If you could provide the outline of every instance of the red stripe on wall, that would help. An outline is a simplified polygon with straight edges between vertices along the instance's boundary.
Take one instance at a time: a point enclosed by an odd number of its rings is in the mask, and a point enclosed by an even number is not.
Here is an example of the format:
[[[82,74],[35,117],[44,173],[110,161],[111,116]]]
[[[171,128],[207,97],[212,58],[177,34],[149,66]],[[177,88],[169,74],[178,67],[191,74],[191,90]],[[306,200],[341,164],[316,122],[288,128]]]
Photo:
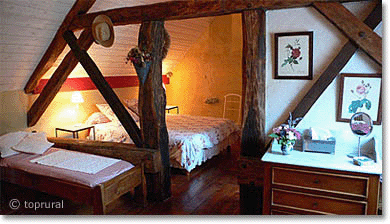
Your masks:
[[[97,88],[89,77],[83,77],[81,78],[68,78],[62,86],[60,90],[61,92],[70,91],[94,90]],[[111,88],[117,88],[134,87],[139,86],[139,81],[137,76],[109,76],[104,78],[106,79]],[[34,89],[33,94],[40,94],[47,83],[49,79],[41,79],[38,84],[38,86]],[[169,78],[165,75],[163,75],[163,84],[169,84]]]

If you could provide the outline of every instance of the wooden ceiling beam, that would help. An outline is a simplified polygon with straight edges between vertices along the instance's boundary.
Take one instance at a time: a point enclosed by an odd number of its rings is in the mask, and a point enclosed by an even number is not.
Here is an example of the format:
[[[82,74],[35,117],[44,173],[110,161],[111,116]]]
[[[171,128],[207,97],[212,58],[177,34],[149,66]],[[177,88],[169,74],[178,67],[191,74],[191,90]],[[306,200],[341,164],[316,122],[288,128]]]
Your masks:
[[[304,117],[317,100],[326,89],[333,81],[354,54],[358,48],[352,41],[348,41],[343,47],[338,54],[328,66],[304,97],[296,106],[292,113],[294,118],[300,117]],[[381,22],[382,18],[382,6],[380,2],[379,2],[364,21],[372,30]]]
[[[73,20],[77,15],[84,14],[92,7],[96,0],[77,0],[71,9],[66,16],[64,20],[59,28],[56,33],[53,39],[48,48],[30,77],[24,89],[25,93],[29,94],[33,92],[39,81],[42,77],[53,65],[66,46],[66,42],[62,37],[62,35],[68,28],[72,23]]]
[[[164,20],[177,20],[202,17],[215,16],[234,13],[239,13],[246,10],[259,9],[275,9],[301,7],[309,6],[316,2],[340,2],[363,1],[368,1],[366,0],[261,0],[232,0],[228,1],[224,0],[199,0],[197,1],[172,1],[140,6],[120,8],[86,14],[78,16],[74,19],[73,23],[69,28],[73,30],[81,29],[86,27],[90,27],[93,20],[97,15],[103,14],[109,16],[114,24],[115,25],[139,24],[143,21]]]
[[[360,20],[347,9],[339,3],[333,2],[317,2],[312,5],[321,13],[331,22],[342,32],[364,51],[373,59],[379,64],[382,65],[382,38],[377,34],[370,27]]]
[[[29,110],[27,114],[27,123],[29,128],[35,125],[41,117],[48,107],[61,88],[61,87],[66,80],[69,75],[74,69],[78,63],[78,61],[74,55],[72,51],[70,51],[63,60],[51,77],[39,96],[35,101]],[[92,29],[88,28],[83,31],[78,40],[78,43],[83,50],[88,50],[94,41],[91,30]]]

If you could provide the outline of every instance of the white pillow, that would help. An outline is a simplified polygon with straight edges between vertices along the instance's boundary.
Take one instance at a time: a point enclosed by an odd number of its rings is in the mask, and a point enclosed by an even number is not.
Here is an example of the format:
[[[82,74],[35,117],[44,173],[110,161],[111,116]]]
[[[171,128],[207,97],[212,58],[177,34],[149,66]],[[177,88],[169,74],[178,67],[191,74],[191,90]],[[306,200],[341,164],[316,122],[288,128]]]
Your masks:
[[[11,147],[13,149],[17,151],[26,153],[35,154],[42,154],[52,146],[54,145],[54,143],[48,142],[46,136],[47,135],[43,132],[39,132],[41,133],[30,133],[23,139],[17,144]]]
[[[96,104],[96,105],[100,111],[101,112],[109,119],[112,121],[114,121],[118,122],[119,120],[108,104]],[[139,116],[135,113],[129,109],[125,106],[125,108],[134,120],[136,122],[140,121],[139,120]]]
[[[20,132],[14,132],[6,134],[2,136],[0,136],[0,144],[1,158],[3,158],[14,155],[19,154],[19,152],[13,150],[11,147],[17,144],[24,138],[28,135],[28,132],[24,132],[18,131]]]
[[[105,123],[110,122],[110,119],[106,117],[103,113],[99,112],[95,112],[90,116],[89,116],[87,120],[86,119],[85,124],[90,125]]]

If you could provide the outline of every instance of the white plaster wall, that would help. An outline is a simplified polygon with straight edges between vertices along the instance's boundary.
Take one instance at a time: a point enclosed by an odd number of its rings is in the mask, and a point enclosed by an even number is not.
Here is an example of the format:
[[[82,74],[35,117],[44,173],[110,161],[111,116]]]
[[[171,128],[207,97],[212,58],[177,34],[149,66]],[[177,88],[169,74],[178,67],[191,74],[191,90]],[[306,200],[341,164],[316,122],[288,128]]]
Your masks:
[[[288,113],[294,109],[296,105],[304,96],[337,54],[341,48],[347,41],[343,34],[314,8],[303,8],[267,11],[267,45],[272,47],[267,49],[266,76],[267,85],[266,96],[267,101],[266,110],[266,130],[270,133],[273,127],[277,126],[284,122],[288,117]],[[274,45],[273,34],[281,32],[296,32],[299,31],[314,31],[313,49],[314,53],[313,58],[313,80],[278,80],[274,79]],[[342,122],[336,122],[336,113],[338,94],[338,78],[336,78],[320,97],[301,122],[298,127],[304,129],[312,127],[320,127],[333,130],[336,137],[336,153],[341,153],[346,154],[357,150],[357,146],[358,138],[351,133],[348,123]],[[381,67],[371,60],[364,52],[357,51],[340,73],[381,73]],[[343,5],[360,18],[363,16],[368,3],[350,3]],[[375,125],[373,132],[368,138],[362,139],[363,143],[372,137],[376,138],[377,147],[382,149],[382,125]],[[380,24],[375,31],[382,37],[382,25]]]

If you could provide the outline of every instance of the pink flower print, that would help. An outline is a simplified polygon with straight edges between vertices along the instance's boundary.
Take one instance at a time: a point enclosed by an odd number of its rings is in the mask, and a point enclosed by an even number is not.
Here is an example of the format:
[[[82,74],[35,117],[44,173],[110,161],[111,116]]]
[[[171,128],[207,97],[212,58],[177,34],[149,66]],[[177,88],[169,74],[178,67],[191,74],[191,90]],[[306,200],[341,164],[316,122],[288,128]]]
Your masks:
[[[358,93],[360,95],[364,94],[366,92],[366,88],[362,85],[358,85],[356,88],[356,93]]]

